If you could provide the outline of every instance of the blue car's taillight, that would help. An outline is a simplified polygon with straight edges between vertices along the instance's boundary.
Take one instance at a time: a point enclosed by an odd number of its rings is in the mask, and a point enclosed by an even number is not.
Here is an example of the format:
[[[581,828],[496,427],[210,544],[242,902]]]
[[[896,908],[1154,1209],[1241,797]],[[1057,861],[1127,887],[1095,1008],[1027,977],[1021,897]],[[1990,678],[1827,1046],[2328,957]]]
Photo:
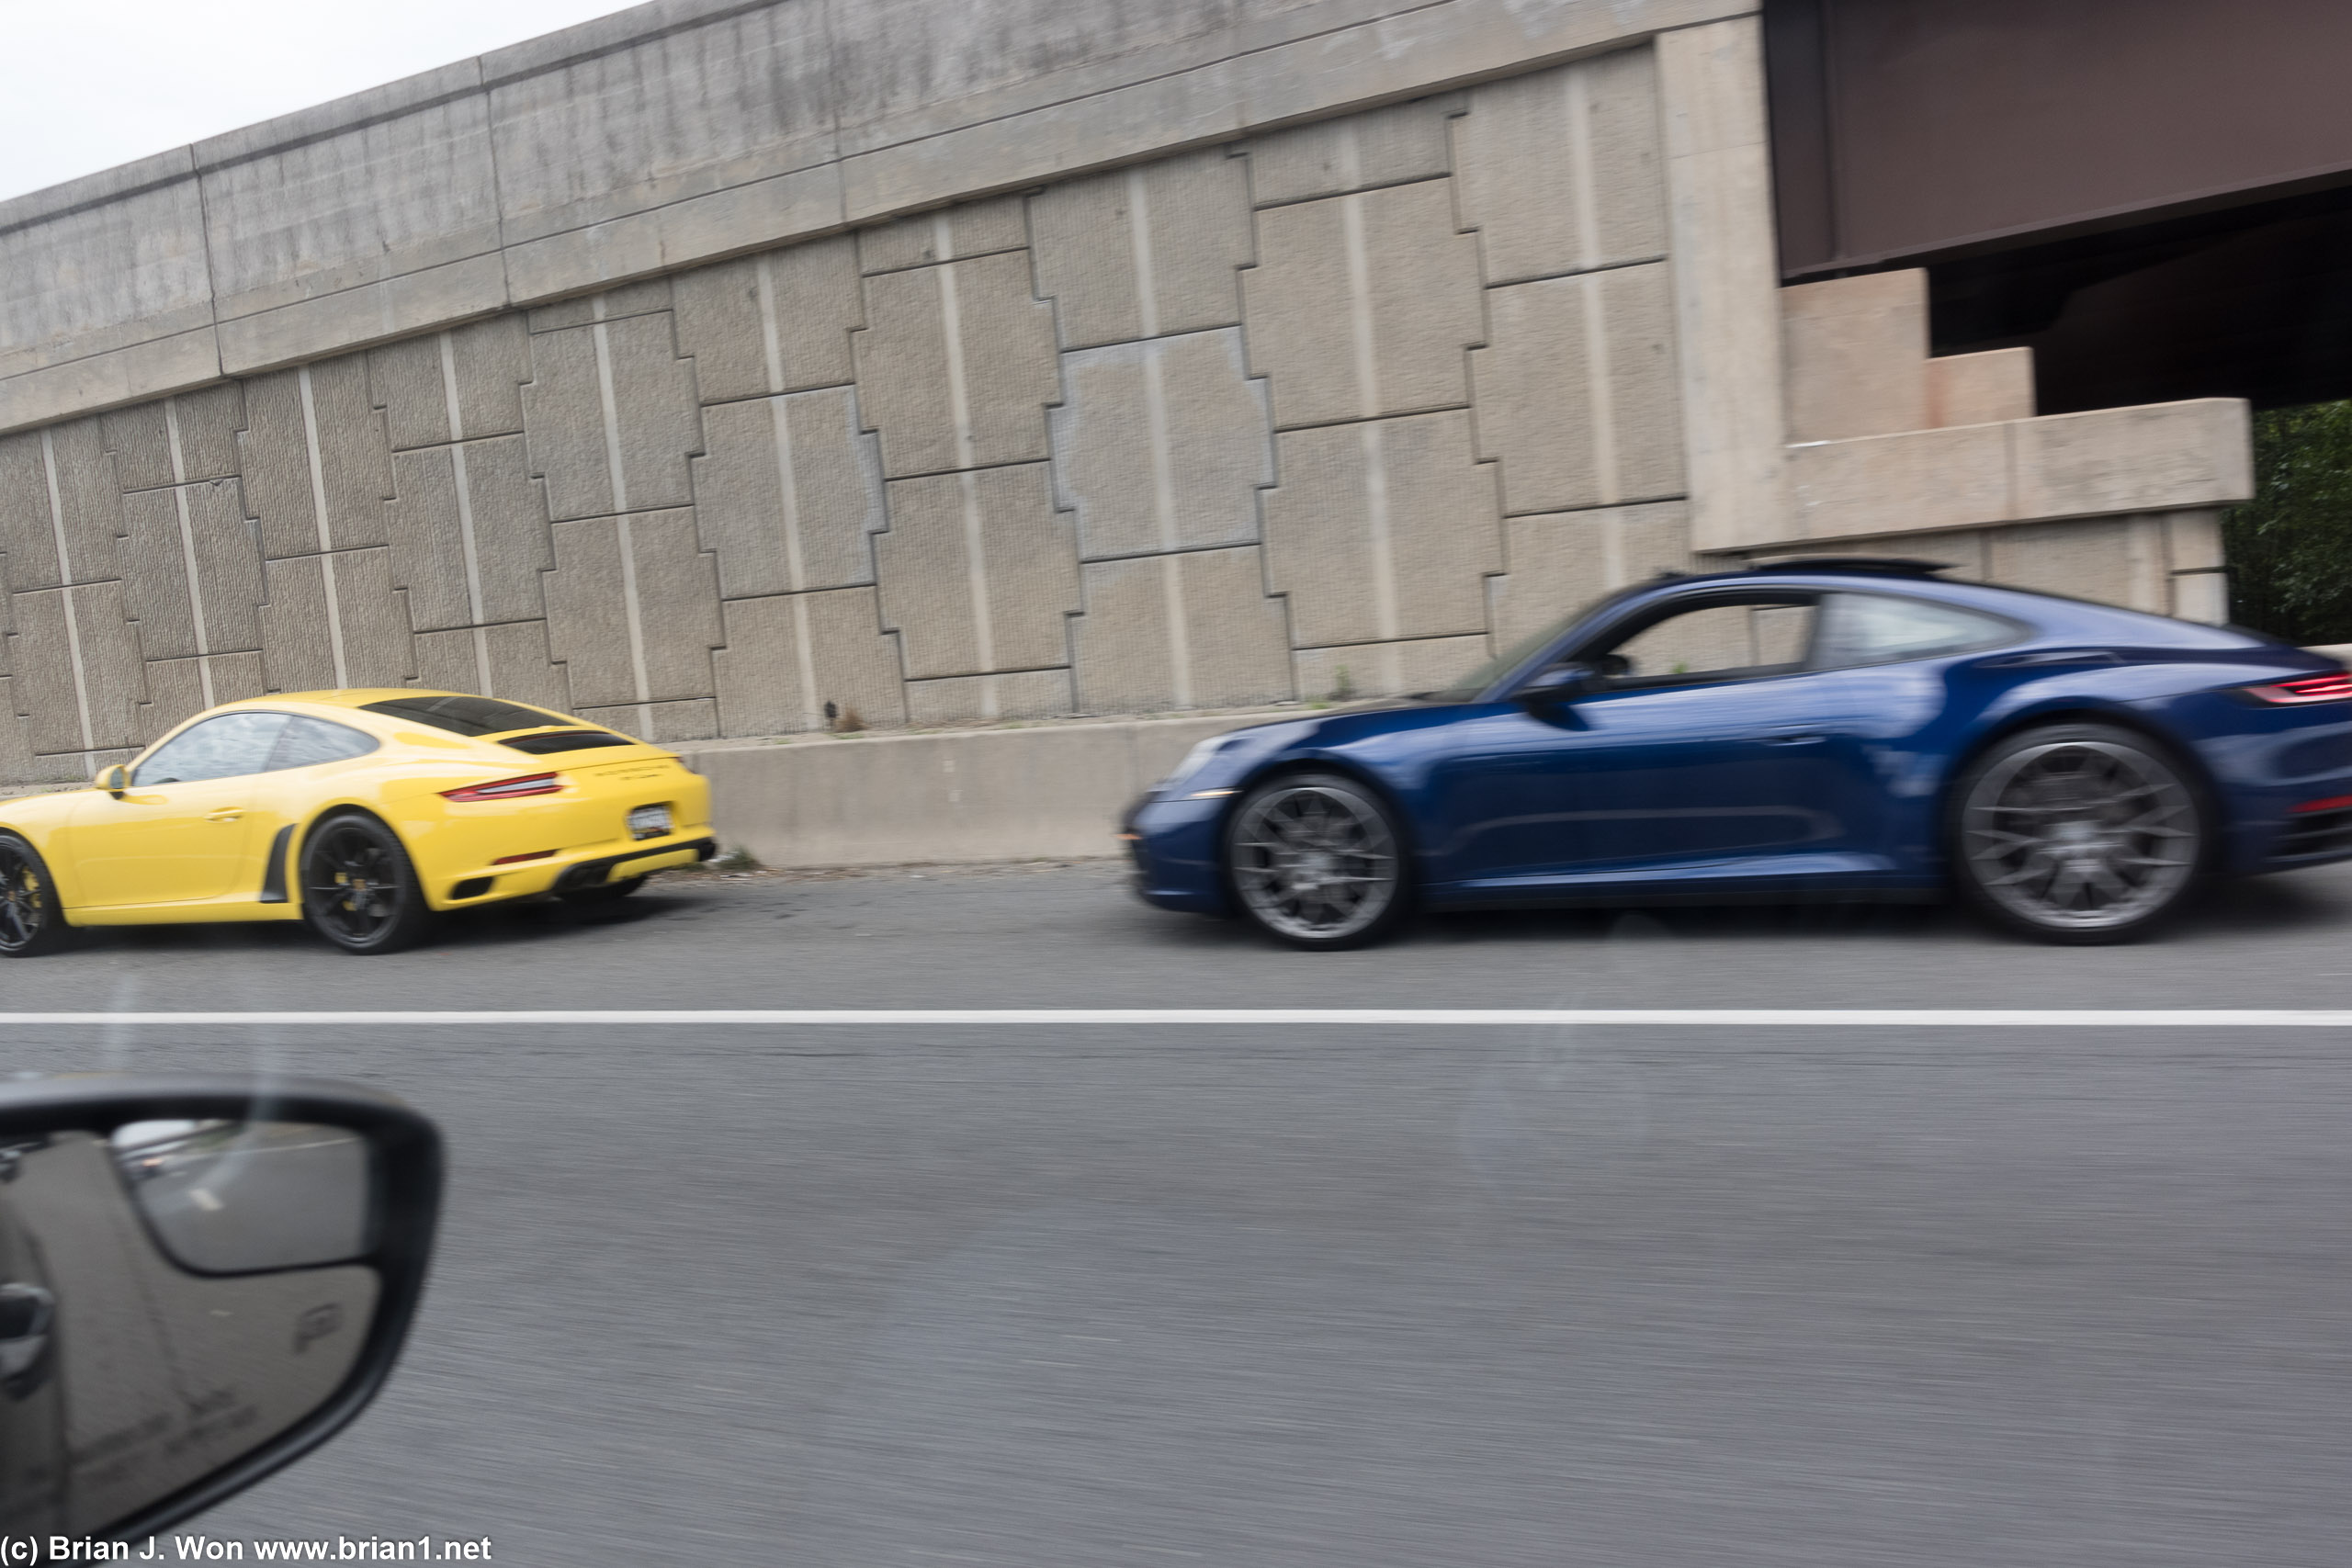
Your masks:
[[[2245,694],[2257,701],[2273,705],[2301,705],[2352,700],[2352,671],[2339,671],[2324,674],[2298,678],[2240,688]]]

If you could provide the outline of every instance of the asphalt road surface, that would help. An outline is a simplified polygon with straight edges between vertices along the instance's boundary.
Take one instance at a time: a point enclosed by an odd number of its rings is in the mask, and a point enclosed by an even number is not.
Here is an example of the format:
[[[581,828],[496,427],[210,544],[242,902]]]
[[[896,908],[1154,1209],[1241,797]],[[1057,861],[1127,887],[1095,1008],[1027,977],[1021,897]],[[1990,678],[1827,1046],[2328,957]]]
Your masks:
[[[14,1068],[260,1067],[355,1077],[390,1087],[443,1121],[455,1155],[442,1257],[407,1358],[379,1403],[331,1447],[192,1527],[220,1539],[488,1537],[504,1564],[1393,1565],[2342,1564],[2352,1552],[2352,1030],[1136,1025],[417,1027],[392,1021],[328,1027],[5,1025]],[[2328,1008],[2352,1005],[2352,870],[2245,886],[2157,942],[2087,952],[2020,946],[1942,910],[1780,910],[1452,918],[1370,953],[1301,956],[1131,902],[1109,865],[851,877],[672,880],[605,918],[543,907],[468,917],[417,953],[355,960],[278,929],[102,932],[68,955],[6,964],[0,1010],[958,1008]]]

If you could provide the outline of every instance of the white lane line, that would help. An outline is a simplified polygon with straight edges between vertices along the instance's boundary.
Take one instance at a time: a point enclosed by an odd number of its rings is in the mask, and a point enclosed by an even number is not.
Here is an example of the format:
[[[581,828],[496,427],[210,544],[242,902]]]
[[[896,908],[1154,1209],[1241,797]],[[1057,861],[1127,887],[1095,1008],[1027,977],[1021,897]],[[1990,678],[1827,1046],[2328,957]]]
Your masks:
[[[28,1025],[540,1026],[719,1025],[787,1026],[1321,1025],[1445,1027],[1600,1025],[1700,1028],[2073,1027],[2110,1028],[2352,1028],[2352,1010],[2109,1010],[1437,1009],[994,1009],[990,1010],[674,1010],[222,1011],[0,1011],[0,1028]]]

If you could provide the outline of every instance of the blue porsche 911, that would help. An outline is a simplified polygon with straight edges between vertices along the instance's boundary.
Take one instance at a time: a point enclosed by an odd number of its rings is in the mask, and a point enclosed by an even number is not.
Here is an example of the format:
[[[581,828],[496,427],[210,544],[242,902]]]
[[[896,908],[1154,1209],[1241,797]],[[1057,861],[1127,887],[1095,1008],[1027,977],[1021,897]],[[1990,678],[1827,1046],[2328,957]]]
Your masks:
[[[2333,660],[2256,635],[2012,588],[1942,580],[1931,563],[1821,558],[1710,575],[1665,577],[1608,597],[1441,691],[1380,708],[1327,713],[1246,728],[1203,742],[1129,814],[1125,829],[1145,899],[1168,909],[1242,915],[1277,939],[1309,949],[1356,946],[1384,935],[1411,909],[1809,897],[1914,898],[1951,887],[1997,922],[2046,942],[2108,942],[2136,937],[2181,907],[2204,881],[2352,858],[2352,675]]]

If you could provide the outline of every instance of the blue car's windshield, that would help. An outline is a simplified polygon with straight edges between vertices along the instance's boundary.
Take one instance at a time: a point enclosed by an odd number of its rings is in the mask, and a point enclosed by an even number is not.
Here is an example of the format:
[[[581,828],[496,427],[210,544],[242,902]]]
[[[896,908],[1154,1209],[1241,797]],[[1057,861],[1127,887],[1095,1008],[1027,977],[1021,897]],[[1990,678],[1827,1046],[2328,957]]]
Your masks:
[[[1504,651],[1441,688],[1415,694],[1419,699],[1435,702],[1465,702],[1474,699],[1504,674],[1618,594],[1612,593],[1589,603],[1545,625],[1542,629],[1514,641]]]

